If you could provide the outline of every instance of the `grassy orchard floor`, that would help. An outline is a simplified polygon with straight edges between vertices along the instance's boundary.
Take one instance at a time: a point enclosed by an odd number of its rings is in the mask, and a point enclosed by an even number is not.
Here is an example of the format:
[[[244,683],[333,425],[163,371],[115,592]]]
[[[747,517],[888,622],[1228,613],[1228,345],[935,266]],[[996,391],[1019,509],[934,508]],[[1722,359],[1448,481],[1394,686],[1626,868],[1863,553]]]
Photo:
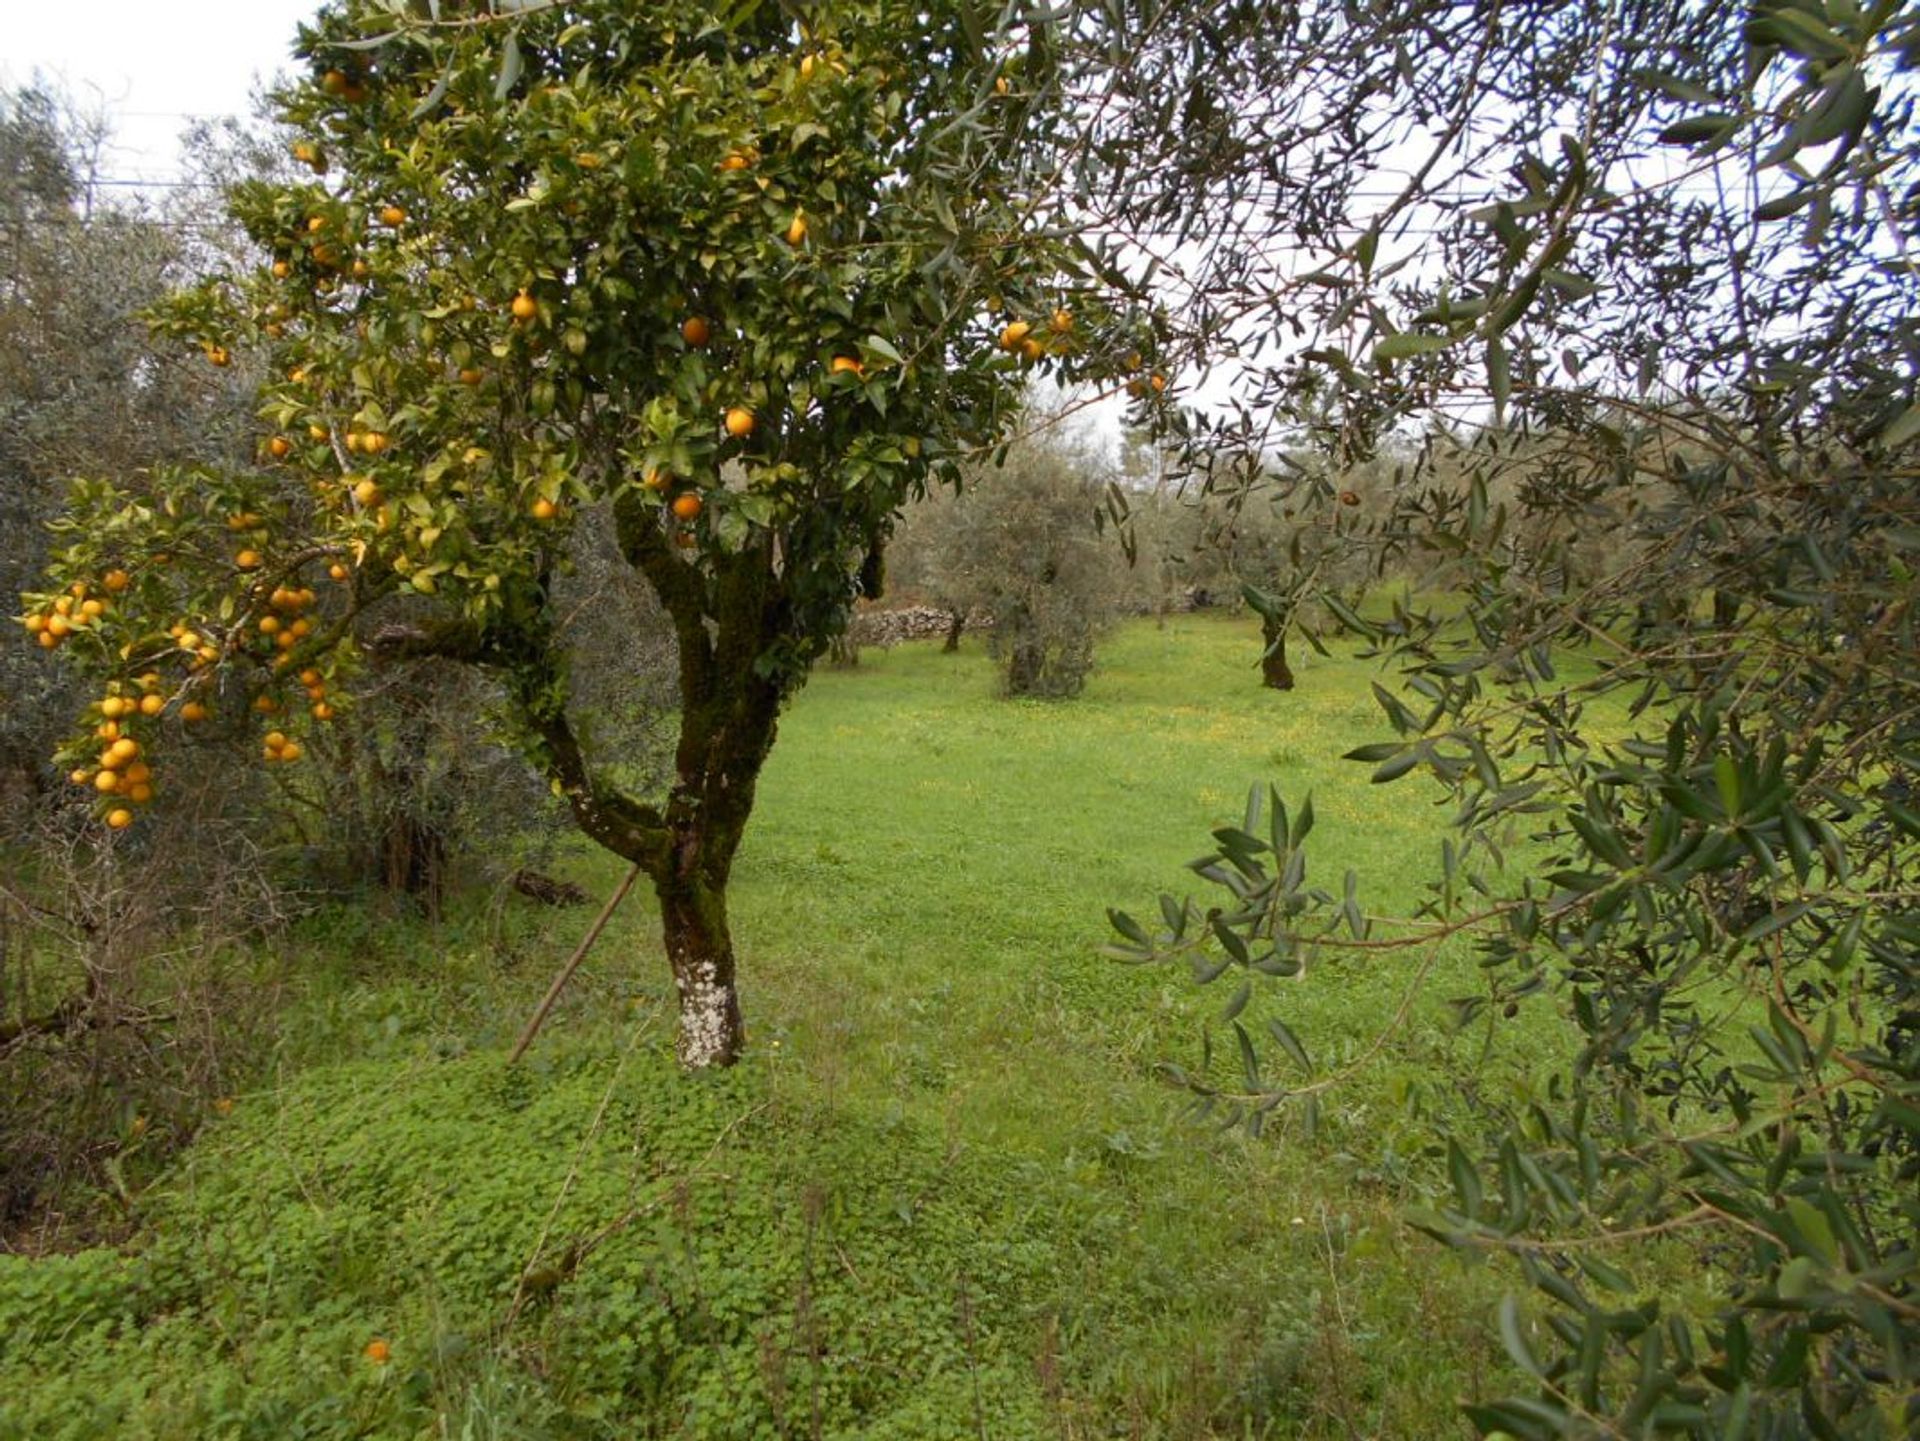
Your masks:
[[[1334,888],[1352,865],[1375,912],[1405,912],[1433,867],[1439,816],[1415,782],[1377,789],[1338,753],[1383,732],[1364,662],[1303,657],[1294,694],[1258,689],[1252,623],[1197,616],[1114,636],[1087,696],[1066,705],[1000,701],[984,656],[912,645],[815,678],[784,722],[736,872],[732,906],[753,1055],[731,1074],[686,1080],[672,1070],[665,975],[646,902],[636,892],[521,1071],[506,1071],[503,1049],[588,918],[515,907],[504,924],[478,900],[436,930],[355,907],[304,922],[282,956],[295,978],[274,1070],[138,1198],[134,1246],[31,1261],[0,1257],[0,1437],[1253,1437],[1462,1435],[1453,1401],[1504,1379],[1485,1321],[1500,1281],[1401,1229],[1394,1213],[1432,1175],[1415,1110],[1447,1103],[1449,1060],[1497,1086],[1517,1073],[1442,1026],[1440,997],[1472,990],[1470,955],[1448,955],[1394,1056],[1330,1098],[1317,1138],[1283,1129],[1262,1142],[1182,1123],[1153,1063],[1192,1060],[1224,993],[1099,958],[1108,904],[1145,912],[1260,778],[1316,800],[1315,877]],[[1396,1007],[1407,962],[1337,963],[1271,993],[1324,1065],[1358,1049]],[[545,1234],[547,1261],[625,1215],[627,1224],[504,1325],[517,1277]],[[603,893],[619,868],[582,849],[566,869]],[[361,1354],[374,1336],[393,1348],[384,1367]]]

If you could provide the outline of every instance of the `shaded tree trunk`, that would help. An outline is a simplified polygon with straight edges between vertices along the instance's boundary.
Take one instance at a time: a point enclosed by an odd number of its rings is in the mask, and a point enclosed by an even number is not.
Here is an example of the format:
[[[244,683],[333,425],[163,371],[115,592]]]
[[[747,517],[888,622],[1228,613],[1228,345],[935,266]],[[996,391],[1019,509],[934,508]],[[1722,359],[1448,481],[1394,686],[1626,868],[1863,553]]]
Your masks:
[[[382,841],[384,886],[387,890],[407,895],[419,903],[429,918],[436,921],[441,918],[445,889],[447,846],[445,835],[438,827],[397,806],[388,812]]]
[[[1287,621],[1282,617],[1263,617],[1262,634],[1267,647],[1260,661],[1264,687],[1285,691],[1293,689],[1296,682],[1286,654]]]
[[[965,609],[955,608],[949,611],[949,622],[945,640],[942,649],[944,653],[954,653],[959,650],[962,636],[966,625],[967,615]]]

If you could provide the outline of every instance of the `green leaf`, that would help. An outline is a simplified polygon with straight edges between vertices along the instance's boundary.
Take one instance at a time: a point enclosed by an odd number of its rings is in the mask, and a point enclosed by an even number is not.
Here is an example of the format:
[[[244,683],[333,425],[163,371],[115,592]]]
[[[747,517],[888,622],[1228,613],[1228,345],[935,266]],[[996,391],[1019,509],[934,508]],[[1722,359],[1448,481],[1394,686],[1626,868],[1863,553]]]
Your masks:
[[[1826,1214],[1798,1196],[1787,1198],[1786,1212],[1813,1257],[1829,1267],[1838,1261],[1838,1249]]]
[[[409,114],[408,121],[417,121],[436,110],[445,98],[455,71],[454,57],[450,57],[435,83]]]
[[[1755,19],[1748,27],[1748,37],[1763,43],[1776,44],[1801,58],[1830,61],[1848,58],[1851,51],[1831,30],[1812,15],[1798,8],[1782,5]]]
[[[1370,775],[1370,782],[1376,784],[1388,783],[1405,775],[1416,768],[1425,758],[1426,750],[1425,746],[1412,746],[1381,765]]]
[[[1498,1324],[1503,1345],[1517,1366],[1535,1376],[1544,1376],[1544,1369],[1533,1351],[1527,1338],[1516,1298],[1510,1293],[1502,1297],[1498,1310]]]
[[[1483,1199],[1483,1190],[1477,1170],[1457,1141],[1449,1137],[1447,1145],[1448,1169],[1461,1212],[1469,1218],[1478,1219]]]
[[[1766,201],[1755,208],[1754,217],[1757,221],[1766,222],[1775,221],[1789,217],[1805,206],[1817,193],[1812,187],[1803,187]]]
[[[1404,332],[1383,338],[1374,348],[1373,359],[1377,362],[1389,362],[1433,353],[1447,349],[1453,342],[1453,338],[1408,332]]]
[[[505,100],[523,73],[523,60],[519,37],[519,31],[516,27],[509,31],[502,48],[500,69],[493,88],[493,98],[497,101]]]
[[[1801,1300],[1814,1292],[1819,1286],[1819,1266],[1810,1256],[1797,1256],[1784,1266],[1779,1275],[1776,1288],[1781,1298],[1788,1300]]]
[[[1741,807],[1741,786],[1737,765],[1731,756],[1723,752],[1715,756],[1713,764],[1714,779],[1724,811],[1729,818],[1737,817]]]
[[[1283,1022],[1277,1018],[1269,1018],[1268,1027],[1275,1040],[1304,1073],[1311,1074],[1313,1068],[1307,1052],[1293,1031]]]
[[[1920,403],[1907,408],[1881,431],[1879,438],[1882,444],[1890,448],[1905,445],[1920,435]]]
[[[1666,127],[1658,137],[1660,143],[1713,149],[1730,138],[1739,123],[1736,117],[1719,112],[1682,119]]]

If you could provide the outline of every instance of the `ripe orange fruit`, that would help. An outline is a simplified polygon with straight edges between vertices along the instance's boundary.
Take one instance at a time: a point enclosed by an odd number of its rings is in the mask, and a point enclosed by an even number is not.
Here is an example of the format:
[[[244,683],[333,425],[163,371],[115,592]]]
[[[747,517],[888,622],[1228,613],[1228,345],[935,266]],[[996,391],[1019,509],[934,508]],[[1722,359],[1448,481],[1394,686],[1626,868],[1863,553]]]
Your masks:
[[[557,513],[557,506],[550,500],[542,497],[535,499],[530,508],[530,513],[535,520],[544,522],[553,519]]]
[[[95,788],[103,795],[109,795],[116,792],[120,783],[120,778],[110,769],[101,769],[94,779]]]
[[[282,762],[287,763],[295,762],[300,759],[303,753],[303,749],[297,741],[288,740],[279,752],[279,757]]]
[[[255,550],[247,549],[239,552],[235,558],[236,567],[244,571],[258,568],[262,562],[260,555]]]
[[[786,242],[791,246],[798,247],[805,241],[808,231],[807,221],[802,213],[796,212],[791,223],[785,233]]]
[[[755,418],[752,411],[742,406],[734,406],[725,411],[724,424],[727,434],[734,438],[743,438],[751,434],[755,426]]]
[[[750,164],[750,160],[744,152],[736,150],[728,154],[720,164],[721,170],[727,172],[738,172],[747,169]]]
[[[267,443],[268,454],[275,459],[283,459],[292,452],[292,444],[285,436],[275,435]]]
[[[104,588],[113,594],[118,594],[123,592],[128,588],[131,578],[125,570],[115,569],[107,572],[103,579]]]
[[[1045,352],[1044,347],[1038,339],[1029,337],[1021,342],[1020,350],[1023,359],[1029,363],[1033,363],[1042,358]]]
[[[124,774],[124,780],[131,785],[142,785],[150,782],[152,775],[151,769],[146,762],[137,760],[126,768]]]
[[[190,723],[204,721],[209,714],[208,709],[204,704],[198,701],[187,701],[180,707],[180,715],[182,720]]]
[[[361,438],[361,447],[364,453],[373,455],[382,453],[391,446],[391,440],[389,436],[380,432],[366,432]]]
[[[511,303],[511,312],[514,319],[520,321],[532,320],[538,313],[538,304],[525,289],[518,292]]]
[[[93,773],[83,767],[70,771],[69,778],[71,783],[77,786],[84,786],[93,783]]]
[[[37,637],[37,642],[43,649],[54,649],[60,642],[60,636],[49,630],[41,631]]]
[[[309,425],[308,432],[310,439],[316,441],[326,441],[329,437],[329,432],[325,426],[316,423]]]
[[[277,260],[272,264],[271,272],[276,279],[286,279],[291,273],[291,264],[285,260]]]
[[[364,1354],[368,1360],[376,1364],[383,1365],[387,1363],[391,1356],[391,1349],[389,1343],[381,1338],[375,1338],[368,1343],[364,1349]]]
[[[349,579],[350,573],[345,565],[338,562],[329,565],[329,575],[335,582],[344,583]]]
[[[371,507],[376,504],[380,496],[379,486],[373,478],[362,476],[354,486],[352,492],[356,501],[363,507]]]
[[[1155,393],[1164,392],[1167,384],[1166,377],[1156,372],[1149,379],[1149,386]]]
[[[996,95],[1003,97],[1009,93],[1010,86],[1006,76],[999,76],[994,83],[994,90]]]
[[[322,701],[311,705],[311,713],[314,719],[324,722],[331,719],[334,713],[333,708],[326,702]]]
[[[831,374],[850,373],[857,375],[864,375],[864,365],[858,359],[848,356],[837,356],[832,358],[829,368]]]
[[[685,492],[675,498],[671,504],[671,510],[675,517],[683,521],[691,522],[699,516],[703,508],[703,503],[699,495],[693,492]]]
[[[390,227],[398,227],[405,223],[408,214],[401,206],[389,204],[380,211],[380,221]]]
[[[152,785],[145,783],[131,783],[127,789],[127,798],[137,805],[143,805],[151,802],[154,795]]]
[[[1060,334],[1065,334],[1071,332],[1073,328],[1073,319],[1070,313],[1064,309],[1056,309],[1052,314],[1049,323],[1051,329]]]
[[[710,338],[710,325],[704,317],[694,316],[684,321],[681,327],[681,334],[687,344],[696,348],[706,345]]]
[[[149,717],[158,716],[163,710],[166,703],[164,697],[158,694],[148,694],[139,701],[139,709],[142,715]]]
[[[110,696],[101,701],[100,708],[102,716],[108,720],[116,720],[123,712],[125,704],[119,697]]]
[[[210,363],[217,367],[226,367],[230,362],[231,357],[228,351],[223,347],[215,345],[209,348],[206,353]]]
[[[458,373],[458,378],[462,384],[469,386],[475,386],[481,383],[484,378],[484,371],[477,368],[468,367],[461,369]]]
[[[107,753],[112,759],[116,767],[127,765],[136,759],[140,753],[139,743],[130,737],[122,737],[112,743]]]
[[[999,347],[1010,352],[1019,350],[1030,335],[1033,326],[1023,321],[1014,321],[1007,325],[1000,334]]]
[[[134,818],[132,812],[124,807],[119,807],[109,812],[106,818],[106,825],[115,830],[123,830],[131,825]]]
[[[320,85],[325,93],[338,97],[344,96],[352,82],[345,72],[338,69],[330,69],[322,75]]]
[[[253,709],[257,712],[263,714],[271,714],[279,710],[279,703],[273,696],[263,694],[257,698],[253,704]]]

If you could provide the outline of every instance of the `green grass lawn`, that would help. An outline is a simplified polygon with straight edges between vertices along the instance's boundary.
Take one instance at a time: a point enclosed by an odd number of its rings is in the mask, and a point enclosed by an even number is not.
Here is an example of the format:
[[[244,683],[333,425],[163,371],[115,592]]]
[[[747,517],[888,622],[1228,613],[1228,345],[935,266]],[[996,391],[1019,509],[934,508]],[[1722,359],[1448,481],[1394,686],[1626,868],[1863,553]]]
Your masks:
[[[1185,1117],[1155,1064],[1193,1061],[1225,998],[1176,973],[1101,959],[1108,905],[1147,910],[1259,780],[1316,800],[1315,875],[1333,887],[1353,867],[1375,912],[1406,914],[1434,869],[1441,816],[1417,782],[1377,788],[1339,753],[1383,733],[1364,662],[1303,656],[1295,693],[1261,691],[1252,622],[1191,616],[1129,625],[1107,642],[1088,694],[1068,704],[1002,701],[984,655],[914,644],[814,678],[784,721],[735,875],[732,906],[752,1055],[725,1076],[685,1078],[673,1070],[667,980],[646,899],[635,892],[522,1068],[505,1067],[504,1049],[588,916],[466,903],[438,927],[340,906],[301,923],[273,959],[290,986],[274,1066],[132,1202],[137,1229],[125,1248],[0,1263],[0,1437],[1421,1437],[1466,1434],[1454,1403],[1504,1379],[1487,1320],[1500,1281],[1400,1227],[1396,1210],[1436,1179],[1420,1115],[1455,1103],[1457,1080],[1524,1087],[1526,1066],[1444,1026],[1442,998],[1473,989],[1472,955],[1448,953],[1387,1058],[1330,1098],[1317,1135],[1283,1124],[1258,1141]],[[1413,958],[1329,962],[1266,995],[1327,1065],[1358,1052],[1396,1007]],[[577,848],[562,868],[600,894],[621,872],[611,858]]]

